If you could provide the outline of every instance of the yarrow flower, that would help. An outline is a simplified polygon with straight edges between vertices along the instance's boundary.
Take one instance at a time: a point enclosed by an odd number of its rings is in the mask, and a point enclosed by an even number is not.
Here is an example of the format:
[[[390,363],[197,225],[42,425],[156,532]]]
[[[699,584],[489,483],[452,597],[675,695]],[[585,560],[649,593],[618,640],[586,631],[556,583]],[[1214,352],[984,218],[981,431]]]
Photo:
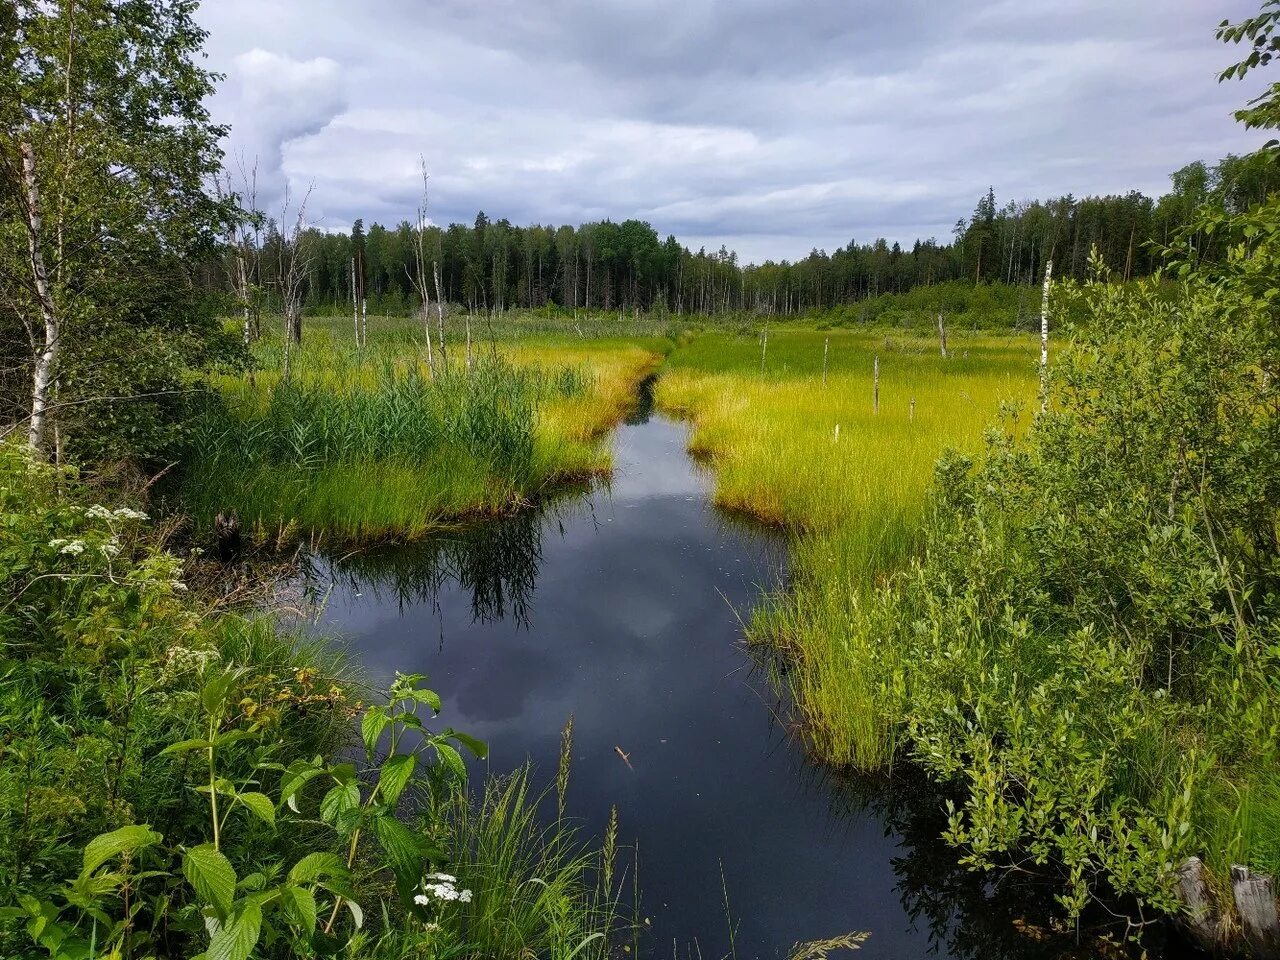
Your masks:
[[[76,539],[68,542],[63,545],[59,552],[62,554],[73,555],[78,555],[85,550],[85,545],[84,541]]]
[[[415,904],[426,906],[429,902],[429,897],[425,894],[418,894],[414,896]]]
[[[415,903],[426,905],[430,897],[446,902],[470,903],[472,899],[472,891],[468,889],[459,890],[456,886],[457,878],[452,875],[443,873],[434,873],[427,876],[421,886],[423,893],[415,896]]]
[[[101,505],[96,504],[85,510],[85,515],[90,518],[97,519],[113,519],[112,511]]]

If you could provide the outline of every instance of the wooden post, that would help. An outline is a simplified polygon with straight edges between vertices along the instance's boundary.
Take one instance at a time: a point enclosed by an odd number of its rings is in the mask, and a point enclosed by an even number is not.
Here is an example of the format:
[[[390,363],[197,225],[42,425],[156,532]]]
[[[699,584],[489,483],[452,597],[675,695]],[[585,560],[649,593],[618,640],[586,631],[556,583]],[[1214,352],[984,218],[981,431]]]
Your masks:
[[[943,311],[939,311],[937,321],[940,344],[941,357],[945,360],[948,356],[948,351]]]
[[[1052,267],[1052,259],[1046,265],[1043,287],[1041,319],[1041,337],[1040,376],[1041,414],[1047,410],[1048,394],[1047,373],[1049,334],[1049,301],[1051,285]]]
[[[823,365],[822,370],[822,381],[824,387],[826,385],[827,377],[829,342],[829,336],[824,341]]]
[[[877,354],[873,362],[873,412],[878,414],[879,404],[879,359]]]
[[[367,299],[362,296],[361,301],[360,345],[362,348],[367,347]]]
[[[763,376],[765,370],[765,365],[767,350],[768,326],[766,322],[763,330],[762,341],[762,350],[760,371]]]

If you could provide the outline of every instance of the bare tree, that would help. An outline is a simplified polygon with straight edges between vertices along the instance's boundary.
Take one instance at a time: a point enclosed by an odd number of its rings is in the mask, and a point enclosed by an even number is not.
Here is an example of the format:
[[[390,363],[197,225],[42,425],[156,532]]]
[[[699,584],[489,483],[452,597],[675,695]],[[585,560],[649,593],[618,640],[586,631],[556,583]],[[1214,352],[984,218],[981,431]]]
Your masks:
[[[425,237],[426,233],[428,196],[427,185],[429,177],[424,160],[420,159],[422,171],[423,189],[422,201],[417,212],[417,222],[414,235],[414,273],[408,276],[421,301],[421,312],[426,345],[428,366],[433,376],[435,372],[432,344],[432,337],[430,317],[430,296],[426,266]]]
[[[243,342],[247,345],[260,336],[260,299],[258,295],[261,269],[261,225],[264,217],[257,208],[257,161],[247,169],[241,160],[238,182],[228,170],[222,181],[215,179],[215,188],[220,198],[227,197],[234,198],[244,215],[228,223],[226,240],[230,257],[226,267],[227,278],[241,306]]]
[[[293,220],[293,225],[287,234],[282,234],[279,248],[278,280],[284,309],[285,355],[284,376],[288,376],[291,347],[302,343],[302,302],[305,282],[310,269],[310,253],[306,239],[306,209],[314,185],[310,185],[307,190]],[[281,215],[281,224],[289,221],[291,201],[290,189],[286,186]]]

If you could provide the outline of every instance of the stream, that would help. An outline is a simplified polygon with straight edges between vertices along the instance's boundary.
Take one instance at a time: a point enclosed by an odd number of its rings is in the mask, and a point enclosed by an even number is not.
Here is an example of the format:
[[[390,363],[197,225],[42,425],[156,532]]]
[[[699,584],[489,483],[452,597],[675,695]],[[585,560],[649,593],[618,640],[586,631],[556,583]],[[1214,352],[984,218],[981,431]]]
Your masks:
[[[743,623],[762,591],[780,587],[785,576],[785,543],[778,534],[727,516],[711,504],[712,478],[686,455],[687,426],[643,410],[615,433],[615,473],[610,483],[532,511],[425,542],[373,550],[338,561],[317,560],[313,575],[328,597],[320,625],[343,636],[373,682],[387,683],[397,671],[426,673],[445,700],[441,721],[489,741],[489,770],[503,774],[532,759],[539,787],[554,781],[564,721],[574,716],[574,755],[567,811],[598,839],[616,803],[619,817],[620,869],[627,868],[637,843],[647,957],[785,958],[795,943],[859,931],[871,933],[860,957],[1054,957],[1024,920],[1051,891],[1010,890],[966,871],[939,841],[940,803],[921,783],[841,781],[806,759],[802,746],[778,719],[786,709],[743,640]]]

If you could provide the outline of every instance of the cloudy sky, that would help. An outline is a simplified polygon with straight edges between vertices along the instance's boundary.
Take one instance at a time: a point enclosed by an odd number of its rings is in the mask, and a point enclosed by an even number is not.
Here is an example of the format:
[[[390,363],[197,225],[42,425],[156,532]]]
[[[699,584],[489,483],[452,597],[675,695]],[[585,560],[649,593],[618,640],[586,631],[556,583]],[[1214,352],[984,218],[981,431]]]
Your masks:
[[[1169,173],[1187,162],[1250,149],[1266,138],[1243,131],[1229,115],[1259,84],[1215,83],[1233,52],[1212,39],[1217,22],[1254,13],[1258,0],[365,0],[205,0],[199,18],[209,31],[209,62],[227,76],[212,104],[216,118],[234,125],[228,153],[257,163],[262,202],[275,205],[286,182],[297,192],[314,183],[309,218],[329,228],[345,227],[356,217],[391,224],[413,217],[421,192],[419,156],[431,170],[430,215],[435,222],[472,221],[477,210],[520,224],[639,218],[693,247],[725,244],[748,260],[791,258],[857,240],[944,237],[991,184],[1000,202],[1052,195],[1164,190]]]

